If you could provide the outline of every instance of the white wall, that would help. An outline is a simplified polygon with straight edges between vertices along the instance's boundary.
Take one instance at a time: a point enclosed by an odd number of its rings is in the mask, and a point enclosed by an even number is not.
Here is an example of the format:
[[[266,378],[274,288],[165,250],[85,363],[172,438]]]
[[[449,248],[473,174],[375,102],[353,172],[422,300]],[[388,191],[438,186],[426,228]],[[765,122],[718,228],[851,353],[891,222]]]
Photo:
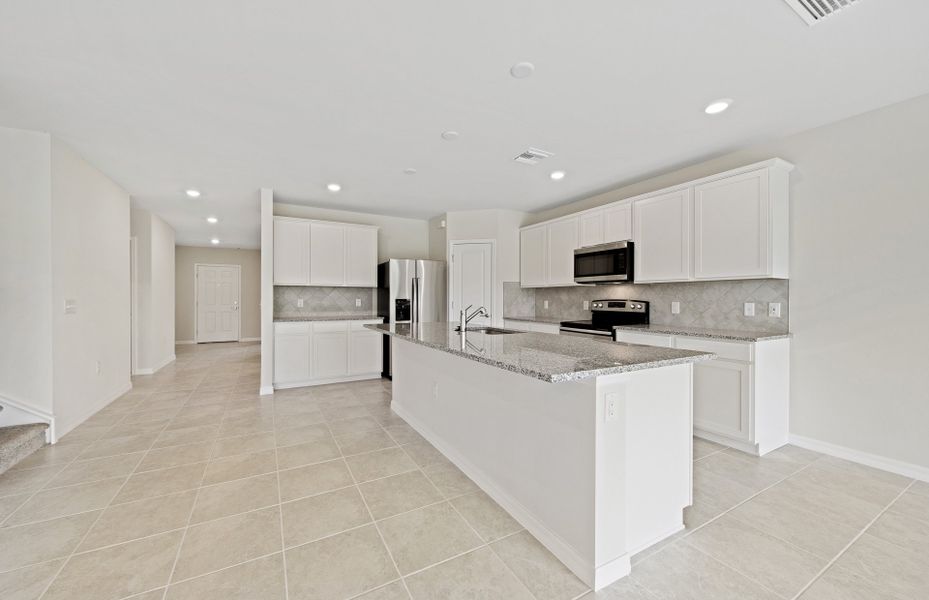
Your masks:
[[[517,281],[519,277],[519,238],[518,229],[526,218],[526,214],[518,211],[487,209],[489,210],[459,211],[450,212],[443,216],[447,223],[446,234],[447,243],[464,240],[490,239],[495,241],[495,253],[494,296],[491,311],[493,324],[502,325],[503,313],[503,281]]]
[[[782,139],[749,148],[588,199],[532,215],[532,223],[779,155],[798,166],[791,176],[790,328],[793,333],[791,353],[791,434],[929,469],[929,316],[926,311],[929,294],[929,232],[929,96],[925,96]]]
[[[409,258],[424,259],[429,258],[429,237],[428,222],[424,220],[378,215],[279,203],[273,203],[274,215],[372,225],[378,226],[378,258],[379,262],[392,258]]]
[[[52,268],[53,291],[52,296],[54,409],[59,437],[130,388],[129,369],[130,314],[129,297],[129,198],[126,192],[64,144],[52,138],[51,147]],[[63,309],[66,298],[77,302],[77,311],[66,315]]]
[[[48,413],[52,412],[52,338],[51,208],[50,140],[48,134],[0,128],[0,331],[4,332],[0,338],[0,404],[4,397]],[[12,409],[0,415],[0,424],[11,424]]]
[[[138,349],[137,368],[141,374],[155,372],[174,359],[175,325],[175,280],[174,231],[159,217],[146,210],[135,207],[131,208],[131,235],[137,239],[137,307]]]

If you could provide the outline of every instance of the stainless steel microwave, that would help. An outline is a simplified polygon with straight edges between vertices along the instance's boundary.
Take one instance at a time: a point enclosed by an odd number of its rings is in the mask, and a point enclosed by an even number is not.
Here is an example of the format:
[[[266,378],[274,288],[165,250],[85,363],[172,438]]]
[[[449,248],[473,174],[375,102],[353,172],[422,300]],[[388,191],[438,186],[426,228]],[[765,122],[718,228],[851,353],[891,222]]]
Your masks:
[[[630,241],[622,241],[603,244],[581,248],[574,250],[574,282],[581,284],[600,284],[625,283],[633,281],[633,258],[634,244]]]

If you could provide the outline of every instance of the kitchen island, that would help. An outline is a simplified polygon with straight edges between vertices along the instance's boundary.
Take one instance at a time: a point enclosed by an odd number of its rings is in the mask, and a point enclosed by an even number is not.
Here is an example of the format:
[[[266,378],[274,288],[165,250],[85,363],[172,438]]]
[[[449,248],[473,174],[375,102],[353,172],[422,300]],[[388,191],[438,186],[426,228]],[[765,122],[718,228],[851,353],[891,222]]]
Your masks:
[[[504,508],[588,585],[597,590],[630,573],[631,555],[683,529],[683,509],[692,503],[692,363],[715,358],[712,353],[615,343],[540,333],[494,333],[494,329],[458,334],[453,323],[365,325],[393,337],[393,409]]]

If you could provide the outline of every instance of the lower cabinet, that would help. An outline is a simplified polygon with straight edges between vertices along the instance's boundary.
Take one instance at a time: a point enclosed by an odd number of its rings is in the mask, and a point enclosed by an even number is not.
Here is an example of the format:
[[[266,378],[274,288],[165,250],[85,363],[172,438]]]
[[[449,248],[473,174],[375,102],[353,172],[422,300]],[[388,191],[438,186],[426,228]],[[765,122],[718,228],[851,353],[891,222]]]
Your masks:
[[[279,388],[315,385],[380,377],[382,368],[382,339],[381,334],[365,329],[363,325],[382,322],[378,320],[363,321],[330,321],[286,323],[275,323],[274,364],[274,386]]]
[[[733,342],[687,336],[656,334],[617,330],[617,341],[627,343],[712,352],[718,355],[716,359],[695,363],[693,370],[693,420],[695,436],[733,447],[757,455],[763,455],[787,443],[789,423],[789,339],[783,339],[752,342]]]

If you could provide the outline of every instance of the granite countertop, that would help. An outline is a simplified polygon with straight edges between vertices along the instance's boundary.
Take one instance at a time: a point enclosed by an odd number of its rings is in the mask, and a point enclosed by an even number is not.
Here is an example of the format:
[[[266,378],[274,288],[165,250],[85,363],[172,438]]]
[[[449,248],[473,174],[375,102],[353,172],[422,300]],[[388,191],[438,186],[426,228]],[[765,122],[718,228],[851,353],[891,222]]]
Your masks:
[[[379,320],[383,321],[383,317],[373,314],[344,313],[342,314],[328,314],[285,317],[275,317],[273,322],[297,322],[320,321],[337,321],[360,320]]]
[[[367,328],[421,345],[551,383],[569,382],[593,377],[695,362],[716,358],[716,354],[605,341],[553,334],[524,332],[502,335],[490,335],[480,332],[468,332],[464,346],[454,323],[435,323],[366,325]]]
[[[755,332],[732,330],[725,330],[669,325],[645,324],[647,325],[626,325],[614,326],[614,329],[634,331],[648,333],[706,338],[727,341],[736,341],[757,342],[789,338],[791,334],[787,332],[774,333],[766,332]]]
[[[530,322],[550,324],[560,325],[560,323],[566,319],[547,317],[516,317],[504,316],[504,321],[513,321]]]

